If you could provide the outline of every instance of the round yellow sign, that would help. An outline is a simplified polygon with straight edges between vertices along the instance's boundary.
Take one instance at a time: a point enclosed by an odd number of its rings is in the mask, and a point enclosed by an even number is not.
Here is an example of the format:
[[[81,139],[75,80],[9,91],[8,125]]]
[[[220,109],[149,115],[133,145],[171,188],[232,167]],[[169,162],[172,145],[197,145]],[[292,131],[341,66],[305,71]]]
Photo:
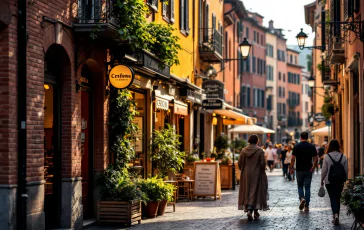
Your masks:
[[[126,88],[130,85],[131,85],[134,79],[134,74],[133,70],[129,66],[123,65],[118,65],[114,67],[113,67],[110,72],[109,75],[109,80],[112,85],[116,88],[117,88],[121,89]]]

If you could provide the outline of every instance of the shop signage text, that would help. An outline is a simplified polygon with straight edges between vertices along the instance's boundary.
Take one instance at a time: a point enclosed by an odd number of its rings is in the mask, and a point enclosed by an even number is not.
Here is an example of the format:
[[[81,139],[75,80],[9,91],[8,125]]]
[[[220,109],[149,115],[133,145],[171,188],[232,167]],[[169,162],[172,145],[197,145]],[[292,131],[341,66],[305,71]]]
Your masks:
[[[222,109],[223,107],[223,100],[219,99],[206,99],[202,101],[202,105],[204,109],[210,110],[217,109]]]
[[[188,114],[188,109],[187,105],[182,105],[175,103],[174,106],[174,113],[177,114],[187,116]]]
[[[109,75],[109,80],[112,85],[116,88],[117,88],[121,89],[126,88],[132,84],[134,79],[134,72],[131,67],[124,65],[118,65],[114,67],[113,67],[110,72]]]
[[[317,122],[321,122],[325,120],[326,120],[325,116],[322,115],[322,113],[316,113],[314,116],[314,120]]]
[[[169,108],[169,101],[167,100],[156,97],[156,109],[168,110]]]
[[[206,98],[217,98],[224,99],[224,83],[220,82],[222,81],[214,80],[208,80],[204,82],[203,81],[202,87],[205,91],[206,95]]]

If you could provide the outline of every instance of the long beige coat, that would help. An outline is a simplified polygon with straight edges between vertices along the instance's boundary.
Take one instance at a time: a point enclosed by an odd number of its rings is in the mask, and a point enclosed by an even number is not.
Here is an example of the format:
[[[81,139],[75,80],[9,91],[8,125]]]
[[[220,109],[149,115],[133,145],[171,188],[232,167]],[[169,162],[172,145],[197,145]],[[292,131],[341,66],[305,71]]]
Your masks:
[[[241,210],[254,209],[265,210],[269,209],[267,204],[268,196],[268,184],[267,177],[265,171],[266,164],[265,162],[264,151],[259,147],[253,144],[250,144],[241,151],[238,162],[238,166],[241,171],[240,183],[239,190],[238,209]]]

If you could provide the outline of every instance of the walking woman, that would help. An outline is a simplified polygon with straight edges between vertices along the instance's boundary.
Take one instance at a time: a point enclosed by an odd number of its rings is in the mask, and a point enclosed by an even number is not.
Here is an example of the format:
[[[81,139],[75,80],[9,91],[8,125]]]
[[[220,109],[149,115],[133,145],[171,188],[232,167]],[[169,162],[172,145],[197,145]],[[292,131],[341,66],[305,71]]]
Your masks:
[[[289,144],[287,147],[286,157],[284,162],[285,166],[285,167],[287,170],[291,162],[292,156],[292,146]],[[287,178],[290,182],[292,179],[291,174],[289,173],[287,173]]]
[[[330,141],[328,148],[325,151],[325,153],[321,175],[321,185],[325,185],[330,198],[331,206],[333,214],[333,218],[332,222],[336,225],[340,224],[339,223],[340,205],[340,199],[344,184],[344,181],[333,181],[336,177],[331,174],[331,178],[329,178],[330,170],[335,170],[335,173],[340,168],[344,170],[346,179],[348,175],[348,164],[346,156],[340,151],[340,143],[334,139]],[[333,162],[340,163],[343,167],[335,165]],[[340,175],[337,172],[336,175]]]
[[[253,218],[253,210],[254,212],[254,219],[258,219],[260,215],[258,210],[267,210],[268,208],[267,202],[268,196],[268,182],[267,177],[265,171],[266,164],[265,160],[264,151],[257,144],[259,140],[257,135],[251,135],[248,140],[249,145],[242,150],[240,154],[238,162],[238,166],[241,171],[241,177],[239,189],[238,209],[247,212],[248,219],[250,222]]]

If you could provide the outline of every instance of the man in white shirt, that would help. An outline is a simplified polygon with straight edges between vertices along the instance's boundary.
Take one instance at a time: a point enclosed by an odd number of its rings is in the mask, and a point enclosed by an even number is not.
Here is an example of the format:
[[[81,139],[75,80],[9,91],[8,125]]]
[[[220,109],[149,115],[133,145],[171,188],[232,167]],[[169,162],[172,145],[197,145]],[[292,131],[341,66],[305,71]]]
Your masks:
[[[275,149],[272,148],[272,143],[269,143],[268,147],[265,151],[265,157],[267,161],[268,165],[269,169],[270,167],[270,172],[274,171],[273,170],[274,165],[274,161],[276,157],[276,153]]]

